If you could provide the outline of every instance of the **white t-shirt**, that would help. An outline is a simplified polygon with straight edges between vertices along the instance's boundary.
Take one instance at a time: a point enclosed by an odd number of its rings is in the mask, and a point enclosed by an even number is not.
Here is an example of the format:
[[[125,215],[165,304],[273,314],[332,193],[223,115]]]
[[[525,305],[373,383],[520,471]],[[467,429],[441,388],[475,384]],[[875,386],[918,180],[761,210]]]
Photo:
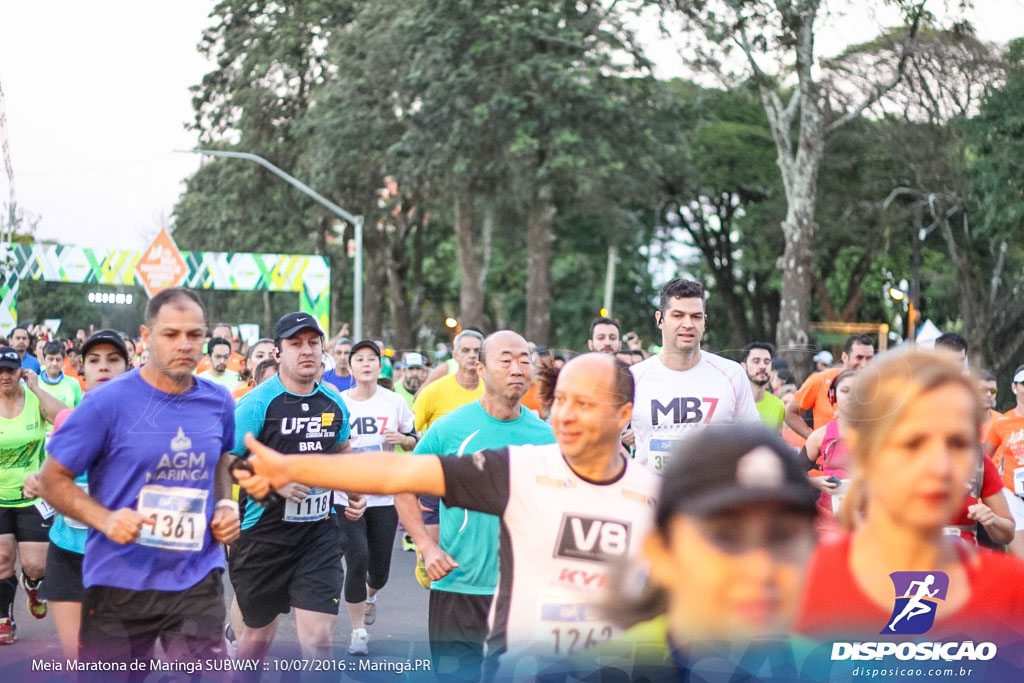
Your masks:
[[[759,417],[747,376],[738,363],[702,350],[700,359],[694,367],[685,371],[671,370],[664,365],[660,354],[630,367],[636,384],[632,420],[635,437],[636,459],[658,474],[663,474],[672,453],[680,441],[693,434],[693,430],[707,426],[718,427],[742,423],[759,424]]]
[[[633,461],[628,461],[619,479],[598,483],[581,478],[568,466],[557,444],[538,446],[514,446],[467,455],[441,458],[446,490],[445,504],[497,515],[502,519],[499,546],[499,583],[491,606],[487,652],[500,654],[501,669],[514,668],[525,654],[552,659],[574,654],[620,633],[598,608],[608,587],[610,564],[637,556],[643,540],[653,525],[660,479]]]
[[[352,389],[342,392],[341,396],[349,413],[351,433],[350,438],[350,447],[356,451],[393,451],[394,447],[385,443],[383,433],[385,429],[413,435],[415,418],[405,399],[396,393],[379,386],[370,399],[358,400],[351,397]],[[367,494],[367,507],[393,505],[393,496]],[[348,502],[347,492],[335,491],[334,504],[347,506]]]

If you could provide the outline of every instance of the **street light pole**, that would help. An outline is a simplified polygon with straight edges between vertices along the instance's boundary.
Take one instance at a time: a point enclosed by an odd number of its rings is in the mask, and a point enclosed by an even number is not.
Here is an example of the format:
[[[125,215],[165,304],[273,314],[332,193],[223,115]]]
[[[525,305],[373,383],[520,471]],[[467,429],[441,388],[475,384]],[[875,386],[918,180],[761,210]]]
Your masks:
[[[354,216],[267,160],[257,155],[249,153],[198,149],[196,150],[174,150],[180,153],[191,153],[209,156],[243,159],[253,161],[266,168],[316,201],[330,210],[339,217],[353,225],[355,233],[354,277],[353,290],[354,305],[353,320],[353,332],[355,340],[362,339],[362,233],[364,220],[362,216]]]

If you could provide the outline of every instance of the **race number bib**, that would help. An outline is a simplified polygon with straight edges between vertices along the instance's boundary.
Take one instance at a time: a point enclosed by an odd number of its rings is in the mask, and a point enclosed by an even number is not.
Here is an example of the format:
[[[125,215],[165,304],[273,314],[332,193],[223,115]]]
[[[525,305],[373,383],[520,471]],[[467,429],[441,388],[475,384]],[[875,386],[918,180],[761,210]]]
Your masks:
[[[1014,470],[1014,493],[1019,496],[1024,496],[1024,467],[1019,467]]]
[[[330,512],[332,494],[332,490],[313,487],[303,501],[297,503],[286,499],[283,521],[290,522],[305,523],[319,521],[327,518]]]
[[[596,605],[577,602],[563,602],[545,601],[541,604],[536,639],[538,643],[547,643],[552,647],[550,654],[557,656],[573,655],[610,639],[615,633],[615,629],[601,617],[600,608]]]
[[[39,498],[34,504],[34,506],[40,514],[43,519],[49,519],[55,514],[55,510],[51,505],[41,498]]]
[[[148,485],[142,488],[139,496],[138,511],[145,521],[137,542],[141,545],[169,550],[186,551],[200,551],[203,546],[207,524],[206,507],[208,491],[190,488]]]
[[[660,438],[652,438],[650,444],[647,466],[649,469],[658,474],[663,474],[680,440]]]
[[[65,516],[65,522],[68,528],[79,530],[84,530],[89,529],[87,525],[75,519]],[[89,494],[88,482],[79,483],[75,483],[84,493]]]

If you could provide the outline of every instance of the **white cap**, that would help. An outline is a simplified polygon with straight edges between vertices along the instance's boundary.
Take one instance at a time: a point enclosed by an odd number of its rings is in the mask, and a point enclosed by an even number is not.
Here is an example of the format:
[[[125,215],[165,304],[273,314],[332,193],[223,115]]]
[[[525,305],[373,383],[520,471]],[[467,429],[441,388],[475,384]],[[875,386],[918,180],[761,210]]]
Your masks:
[[[834,361],[832,354],[826,350],[822,350],[812,357],[813,362],[821,362],[827,365],[832,365]]]
[[[423,355],[417,352],[416,352],[407,352],[403,359],[403,367],[425,367]]]
[[[1012,381],[1015,383],[1024,383],[1024,368],[1015,374]]]

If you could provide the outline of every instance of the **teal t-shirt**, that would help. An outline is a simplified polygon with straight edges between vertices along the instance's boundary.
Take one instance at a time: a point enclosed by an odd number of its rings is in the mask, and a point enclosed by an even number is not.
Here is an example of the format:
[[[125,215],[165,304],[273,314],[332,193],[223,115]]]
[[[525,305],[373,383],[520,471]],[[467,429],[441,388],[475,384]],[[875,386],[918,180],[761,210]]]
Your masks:
[[[762,423],[766,428],[774,430],[781,430],[785,419],[785,407],[781,399],[770,393],[766,392],[762,400],[755,404]]]
[[[520,416],[516,420],[502,421],[488,415],[477,400],[451,412],[434,422],[414,449],[415,454],[461,455],[513,445],[543,445],[555,442],[552,429],[531,410],[522,407]],[[445,505],[443,498],[440,505],[440,546],[461,565],[441,580],[432,582],[431,589],[474,595],[490,595],[495,592],[498,580],[498,559],[500,522],[496,516]]]

